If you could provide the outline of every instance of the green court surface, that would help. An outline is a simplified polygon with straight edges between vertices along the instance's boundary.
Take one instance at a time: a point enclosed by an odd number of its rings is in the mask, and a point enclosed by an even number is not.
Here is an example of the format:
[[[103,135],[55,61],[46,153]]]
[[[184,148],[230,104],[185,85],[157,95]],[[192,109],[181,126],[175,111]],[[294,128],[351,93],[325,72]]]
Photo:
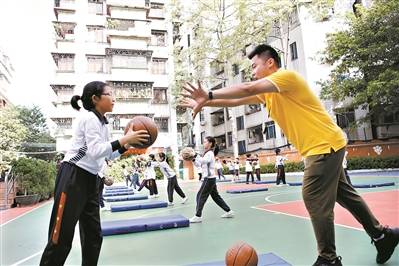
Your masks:
[[[293,265],[310,265],[316,260],[317,254],[316,243],[311,224],[308,218],[290,214],[284,211],[270,211],[262,209],[266,205],[274,205],[281,203],[301,202],[301,186],[293,187],[268,185],[270,191],[241,194],[227,194],[224,189],[232,183],[218,183],[219,192],[236,214],[235,218],[229,219],[219,218],[224,212],[209,198],[203,213],[203,222],[199,224],[191,224],[190,227],[104,237],[98,265],[183,265],[223,260],[226,250],[237,241],[245,241],[254,247],[259,254],[272,252]],[[48,226],[52,205],[52,201],[16,219],[1,225],[1,265],[38,265],[43,250],[47,242]],[[377,265],[375,261],[376,251],[368,236],[361,228],[336,224],[336,251],[342,258],[343,265]],[[195,195],[200,185],[199,181],[179,182],[190,200],[184,205],[180,204],[180,197],[175,192],[175,203],[173,207],[112,213],[108,211],[101,212],[102,221],[179,214],[189,218],[193,216],[195,211]],[[385,211],[391,226],[399,226],[398,208],[399,204],[399,176],[394,175],[380,176],[352,176],[353,183],[361,184],[371,182],[396,182],[395,186],[357,190],[364,195],[377,193],[379,200],[384,200],[385,192],[389,192],[392,197],[386,197],[386,205],[395,208]],[[81,256],[78,225],[77,225],[73,245],[65,265],[81,265]],[[160,193],[160,200],[167,200],[165,184],[161,181],[158,185]],[[386,265],[399,265],[399,249],[397,249],[390,261]],[[288,181],[300,181],[300,177],[289,177]],[[270,176],[262,179],[273,180]],[[381,216],[381,221],[386,219]]]

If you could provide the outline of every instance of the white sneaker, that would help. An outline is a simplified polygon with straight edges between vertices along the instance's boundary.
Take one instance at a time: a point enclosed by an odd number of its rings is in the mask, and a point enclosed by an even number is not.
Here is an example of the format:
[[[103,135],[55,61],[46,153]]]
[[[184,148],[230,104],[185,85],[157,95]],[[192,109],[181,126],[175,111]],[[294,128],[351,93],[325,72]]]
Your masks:
[[[172,202],[168,202],[168,206],[174,206],[174,203]]]
[[[188,198],[187,196],[183,198],[181,204],[185,204],[187,202]]]
[[[202,221],[202,217],[194,216],[193,217],[189,219],[190,223],[201,223]]]
[[[155,197],[154,195],[150,195],[149,194],[148,199],[151,199]]]
[[[154,197],[154,198],[158,198],[159,196],[159,194],[155,194]]]
[[[231,211],[224,213],[226,214],[221,215],[221,218],[233,218],[235,214],[234,211],[230,210]]]

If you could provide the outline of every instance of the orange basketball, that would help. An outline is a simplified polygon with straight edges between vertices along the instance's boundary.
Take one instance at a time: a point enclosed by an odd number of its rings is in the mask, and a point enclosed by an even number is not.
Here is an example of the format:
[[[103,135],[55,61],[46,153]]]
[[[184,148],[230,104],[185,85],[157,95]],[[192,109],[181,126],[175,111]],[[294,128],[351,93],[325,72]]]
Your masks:
[[[230,247],[229,249],[226,253],[225,260],[226,265],[229,266],[257,266],[258,262],[258,257],[256,252],[254,248],[248,244],[244,242],[239,242]]]
[[[146,148],[150,146],[156,141],[158,132],[157,127],[153,120],[151,118],[144,116],[137,116],[130,120],[129,122],[126,126],[124,132],[126,134],[131,126],[133,131],[144,130],[146,130],[150,136],[147,142],[142,144],[143,145],[135,145],[136,148]]]

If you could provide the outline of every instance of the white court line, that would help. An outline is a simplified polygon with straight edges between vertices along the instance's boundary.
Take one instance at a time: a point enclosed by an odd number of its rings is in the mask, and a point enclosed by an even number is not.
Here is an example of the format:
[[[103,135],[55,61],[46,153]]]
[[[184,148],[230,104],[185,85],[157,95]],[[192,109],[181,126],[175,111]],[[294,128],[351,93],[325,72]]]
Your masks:
[[[48,201],[50,202],[45,203],[30,210],[12,219],[8,221],[3,224],[0,225],[0,227],[2,227],[7,224],[24,216],[29,213],[42,207],[50,203],[53,203],[53,201]]]
[[[265,211],[277,214],[285,215],[287,216],[299,218],[309,220],[310,222],[310,217],[308,217],[297,215],[281,212],[275,211],[264,209],[258,207],[252,206],[251,208],[258,210]],[[335,225],[343,227],[360,231],[364,231],[364,229],[354,227],[341,224],[333,224]]]
[[[42,251],[40,251],[36,253],[17,262],[9,266],[16,266],[21,264],[42,253]]]

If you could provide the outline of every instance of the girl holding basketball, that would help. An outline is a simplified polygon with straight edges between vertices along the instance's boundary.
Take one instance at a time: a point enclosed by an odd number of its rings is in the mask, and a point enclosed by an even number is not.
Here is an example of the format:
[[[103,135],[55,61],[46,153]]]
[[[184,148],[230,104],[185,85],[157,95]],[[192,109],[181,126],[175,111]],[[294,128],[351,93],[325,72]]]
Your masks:
[[[230,218],[234,217],[234,213],[221,197],[218,192],[217,189],[215,171],[215,155],[218,155],[219,148],[216,142],[215,138],[209,136],[205,138],[203,143],[205,152],[204,152],[203,156],[196,155],[193,160],[195,164],[200,164],[202,168],[203,172],[203,176],[204,180],[197,194],[197,199],[196,214],[190,220],[191,223],[197,223],[202,222],[202,211],[206,201],[210,195],[216,204],[226,212],[220,217],[225,218]]]
[[[73,96],[70,103],[74,109],[80,110],[78,103],[80,99],[87,112],[80,117],[77,121],[71,146],[61,164],[57,174],[54,197],[54,203],[51,215],[47,245],[42,255],[40,265],[64,265],[66,259],[71,248],[76,224],[79,220],[80,235],[82,250],[82,265],[97,265],[99,255],[102,243],[101,229],[99,211],[99,191],[98,174],[106,158],[111,159],[118,157],[131,145],[135,146],[147,141],[148,136],[145,130],[135,131],[129,130],[126,135],[118,140],[110,141],[105,113],[113,111],[114,101],[111,87],[101,81],[94,81],[89,83],[84,87],[82,96]]]
[[[182,204],[184,204],[188,199],[180,187],[177,180],[176,174],[169,165],[169,163],[168,158],[167,158],[165,153],[162,152],[158,154],[159,160],[159,167],[164,176],[164,177],[168,179],[168,185],[167,187],[169,206],[173,206],[173,192],[176,191],[178,195],[182,198]]]

